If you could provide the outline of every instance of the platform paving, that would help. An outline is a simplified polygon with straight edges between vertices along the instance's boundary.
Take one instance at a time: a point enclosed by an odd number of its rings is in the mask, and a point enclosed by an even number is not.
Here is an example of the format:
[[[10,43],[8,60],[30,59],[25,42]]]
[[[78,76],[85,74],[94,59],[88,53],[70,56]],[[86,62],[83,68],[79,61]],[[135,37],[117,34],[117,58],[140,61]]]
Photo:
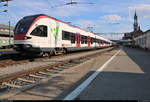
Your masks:
[[[150,100],[150,52],[139,49],[122,47],[120,52],[108,65],[96,78],[77,98],[77,99],[82,100]]]

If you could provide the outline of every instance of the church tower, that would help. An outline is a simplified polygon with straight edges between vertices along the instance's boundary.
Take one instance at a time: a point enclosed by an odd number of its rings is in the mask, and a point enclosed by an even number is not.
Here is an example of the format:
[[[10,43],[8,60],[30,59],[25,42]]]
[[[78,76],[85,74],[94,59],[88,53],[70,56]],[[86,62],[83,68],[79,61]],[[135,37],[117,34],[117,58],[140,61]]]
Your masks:
[[[134,23],[133,28],[134,26],[134,31],[137,31],[138,29],[138,20],[137,15],[135,10],[134,21]]]

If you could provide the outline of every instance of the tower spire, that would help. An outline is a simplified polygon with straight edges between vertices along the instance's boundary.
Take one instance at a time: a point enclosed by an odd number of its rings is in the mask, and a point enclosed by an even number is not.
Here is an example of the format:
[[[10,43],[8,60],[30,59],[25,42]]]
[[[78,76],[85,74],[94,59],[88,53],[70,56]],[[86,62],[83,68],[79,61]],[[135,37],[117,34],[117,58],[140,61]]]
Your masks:
[[[136,9],[135,12],[134,19],[137,19]]]
[[[134,26],[133,24],[134,28],[134,31],[137,31],[138,29],[138,20],[136,12],[136,11],[135,9],[134,21]]]

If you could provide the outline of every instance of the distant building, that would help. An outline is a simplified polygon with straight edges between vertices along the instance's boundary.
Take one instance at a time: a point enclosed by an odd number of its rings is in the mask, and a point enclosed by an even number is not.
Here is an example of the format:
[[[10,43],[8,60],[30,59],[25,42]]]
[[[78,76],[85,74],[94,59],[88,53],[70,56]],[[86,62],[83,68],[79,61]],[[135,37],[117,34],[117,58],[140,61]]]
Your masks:
[[[9,36],[9,26],[8,25],[0,24],[0,36]],[[13,36],[14,35],[13,32],[14,27],[12,26],[10,26],[10,35]]]
[[[140,36],[140,35],[144,34],[142,30],[141,30],[139,25],[138,27],[138,17],[136,13],[136,10],[135,13],[134,18],[133,31],[129,33],[125,33],[123,38],[124,40],[128,40],[128,39],[132,40],[136,37]]]
[[[124,33],[124,35],[123,39],[125,40],[132,39],[132,37],[130,33]]]

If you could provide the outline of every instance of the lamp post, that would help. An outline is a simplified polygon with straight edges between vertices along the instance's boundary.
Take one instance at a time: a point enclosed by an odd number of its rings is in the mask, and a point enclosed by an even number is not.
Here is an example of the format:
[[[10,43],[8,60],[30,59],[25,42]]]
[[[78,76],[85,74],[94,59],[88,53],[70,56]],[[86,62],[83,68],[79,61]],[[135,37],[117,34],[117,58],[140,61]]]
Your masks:
[[[8,27],[9,31],[9,46],[8,47],[10,48],[11,41],[11,37],[10,26],[10,20],[8,20],[9,29]],[[7,12],[8,15],[8,0],[6,0],[6,4],[3,5],[7,7],[7,9],[2,12]]]
[[[8,21],[9,25],[9,45],[11,44],[11,38],[10,27],[10,20]],[[9,47],[10,47],[11,46],[9,46]]]
[[[10,28],[10,20],[8,21],[9,29],[9,46],[7,47],[11,48],[10,47],[11,41],[10,43],[11,39]],[[8,2],[7,0],[5,5],[7,8],[7,9],[3,11],[7,12],[8,15]]]
[[[9,29],[8,27],[9,31],[9,46],[8,46],[10,49],[11,42],[11,38],[10,25],[10,20],[8,20]],[[7,9],[3,11],[6,12],[7,12],[8,15],[8,2],[7,0],[6,3],[7,4],[3,5],[7,7]]]

